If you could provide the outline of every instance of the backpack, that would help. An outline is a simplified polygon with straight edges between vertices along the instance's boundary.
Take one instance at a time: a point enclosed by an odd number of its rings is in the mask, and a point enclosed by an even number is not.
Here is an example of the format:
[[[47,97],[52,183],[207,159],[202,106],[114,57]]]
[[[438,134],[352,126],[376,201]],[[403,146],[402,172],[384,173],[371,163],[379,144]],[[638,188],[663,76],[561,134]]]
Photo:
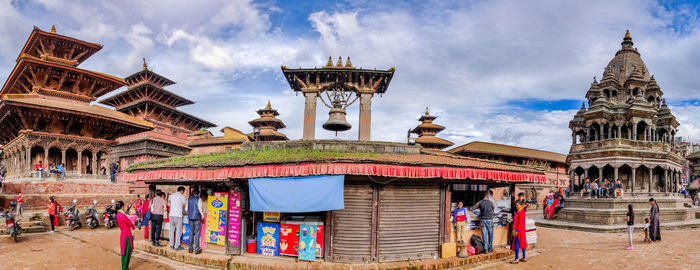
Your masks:
[[[485,252],[484,245],[483,241],[482,241],[481,237],[480,237],[476,235],[472,235],[470,239],[470,243],[472,247],[473,246],[475,250],[475,254],[481,254]]]

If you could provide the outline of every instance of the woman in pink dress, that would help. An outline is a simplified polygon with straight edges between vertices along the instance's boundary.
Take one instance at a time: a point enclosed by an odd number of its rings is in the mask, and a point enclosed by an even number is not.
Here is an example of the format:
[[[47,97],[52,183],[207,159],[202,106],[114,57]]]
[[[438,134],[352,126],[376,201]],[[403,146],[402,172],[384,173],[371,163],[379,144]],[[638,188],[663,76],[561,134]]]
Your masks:
[[[132,230],[136,228],[123,210],[124,205],[124,201],[117,201],[114,209],[118,211],[116,215],[116,220],[120,229],[120,241],[121,255],[122,269],[127,270],[130,260],[131,255],[133,251],[133,238]]]

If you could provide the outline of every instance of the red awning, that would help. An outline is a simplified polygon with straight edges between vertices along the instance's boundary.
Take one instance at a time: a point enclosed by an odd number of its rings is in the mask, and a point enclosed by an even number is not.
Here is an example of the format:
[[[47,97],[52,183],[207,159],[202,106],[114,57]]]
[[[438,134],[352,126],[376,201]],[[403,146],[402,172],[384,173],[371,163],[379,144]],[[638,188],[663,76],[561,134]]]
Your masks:
[[[484,179],[517,182],[547,182],[544,174],[510,172],[493,170],[464,168],[408,166],[380,164],[354,163],[311,163],[307,164],[277,165],[266,165],[209,169],[163,169],[128,173],[124,176],[124,180],[130,181],[168,179],[210,180],[236,178],[241,179],[264,177],[280,177],[341,174],[348,175],[362,175],[409,178],[476,179]]]

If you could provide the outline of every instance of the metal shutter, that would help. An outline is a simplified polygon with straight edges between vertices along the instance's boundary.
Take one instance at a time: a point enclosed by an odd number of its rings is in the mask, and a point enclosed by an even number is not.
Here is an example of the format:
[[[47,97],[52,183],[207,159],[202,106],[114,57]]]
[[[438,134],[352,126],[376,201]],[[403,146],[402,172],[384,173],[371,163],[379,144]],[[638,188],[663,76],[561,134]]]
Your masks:
[[[373,190],[370,185],[352,185],[346,184],[344,187],[344,203],[345,208],[341,210],[333,211],[333,236],[332,252],[333,262],[371,262],[371,251],[372,235],[371,231],[372,216]]]
[[[438,257],[439,240],[440,208],[440,189],[436,186],[386,186],[380,191],[379,216],[378,251],[378,261],[386,262]]]

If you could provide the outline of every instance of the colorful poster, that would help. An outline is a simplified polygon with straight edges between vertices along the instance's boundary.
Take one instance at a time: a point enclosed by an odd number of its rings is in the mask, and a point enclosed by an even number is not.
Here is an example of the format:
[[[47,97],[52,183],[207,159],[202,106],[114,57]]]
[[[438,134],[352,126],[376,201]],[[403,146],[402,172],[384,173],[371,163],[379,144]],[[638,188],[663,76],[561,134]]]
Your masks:
[[[316,255],[316,238],[317,230],[315,225],[300,224],[299,239],[298,260],[315,261]]]
[[[181,241],[182,243],[191,244],[190,241],[190,233],[189,220],[185,219],[183,221],[183,228],[182,232]]]
[[[227,213],[228,207],[228,200],[227,196],[211,196],[208,198],[207,215],[207,225],[205,234],[206,236],[206,242],[219,245],[224,245],[226,236]]]
[[[279,256],[280,223],[273,223],[259,222],[257,229],[257,253],[262,255],[273,256]]]
[[[240,193],[237,193],[232,190],[231,195],[229,199],[229,204],[228,235],[228,240],[230,245],[235,246],[239,245],[240,235],[240,227],[241,201],[241,197]]]

